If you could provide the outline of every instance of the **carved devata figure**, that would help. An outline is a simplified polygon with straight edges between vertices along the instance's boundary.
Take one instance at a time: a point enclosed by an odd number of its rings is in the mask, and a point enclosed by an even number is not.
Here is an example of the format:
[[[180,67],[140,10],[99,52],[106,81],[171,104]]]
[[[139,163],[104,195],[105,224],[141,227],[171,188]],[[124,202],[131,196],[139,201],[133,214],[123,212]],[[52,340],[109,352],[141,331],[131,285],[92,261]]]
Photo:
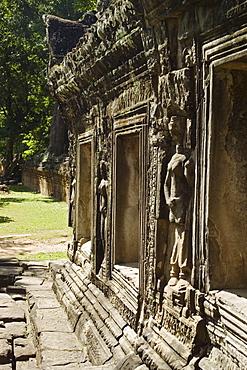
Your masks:
[[[165,199],[170,211],[169,216],[170,225],[169,228],[169,242],[171,246],[170,271],[170,279],[168,283],[169,286],[175,286],[179,289],[189,285],[191,272],[191,210],[192,184],[194,173],[194,163],[191,157],[191,152],[184,143],[186,138],[187,124],[187,118],[179,116],[172,116],[168,125],[169,131],[173,140],[176,142],[176,151],[169,162],[167,168],[167,173],[164,185],[164,189]]]
[[[97,274],[99,270],[104,258],[105,254],[105,250],[107,238],[107,198],[108,188],[107,171],[106,162],[102,160],[100,163],[100,175],[101,179],[100,183],[98,187],[99,201],[100,224],[100,241],[98,246],[97,257],[97,262],[96,270]]]

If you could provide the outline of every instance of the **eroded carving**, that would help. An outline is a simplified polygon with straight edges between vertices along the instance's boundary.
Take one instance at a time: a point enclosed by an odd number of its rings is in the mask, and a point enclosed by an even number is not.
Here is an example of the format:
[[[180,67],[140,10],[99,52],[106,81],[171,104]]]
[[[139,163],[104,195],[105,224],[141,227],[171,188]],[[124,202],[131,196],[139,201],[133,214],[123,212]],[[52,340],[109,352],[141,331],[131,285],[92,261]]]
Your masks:
[[[171,136],[176,143],[176,152],[172,157],[167,168],[167,174],[164,185],[164,190],[166,202],[170,209],[169,217],[170,223],[169,238],[172,245],[172,252],[170,260],[171,267],[170,274],[170,279],[167,285],[174,286],[179,282],[179,286],[187,285],[190,281],[191,265],[191,243],[190,239],[191,219],[191,207],[192,187],[194,170],[194,166],[190,151],[186,150],[184,143],[187,123],[186,117],[176,116],[172,116],[168,125]]]
[[[100,163],[100,175],[101,179],[100,183],[98,187],[99,201],[100,224],[100,239],[98,243],[97,249],[96,264],[96,273],[98,273],[101,265],[103,262],[105,256],[105,252],[107,240],[107,215],[108,189],[107,170],[107,166],[106,162],[102,160]]]

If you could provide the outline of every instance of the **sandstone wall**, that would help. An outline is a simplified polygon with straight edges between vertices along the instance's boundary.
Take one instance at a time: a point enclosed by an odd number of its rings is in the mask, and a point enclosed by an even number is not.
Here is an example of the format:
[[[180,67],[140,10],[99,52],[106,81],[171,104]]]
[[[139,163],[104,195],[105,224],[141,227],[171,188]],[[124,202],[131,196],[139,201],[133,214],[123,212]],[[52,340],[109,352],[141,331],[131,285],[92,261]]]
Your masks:
[[[35,167],[29,167],[25,164],[22,171],[22,183],[28,188],[33,191],[39,192],[43,195],[51,195],[60,200],[64,201],[69,202],[69,198],[70,184],[69,176],[67,168],[68,164],[65,164],[53,169],[40,166]]]
[[[71,52],[66,55],[60,64],[49,66],[49,82],[52,93],[69,128],[71,192],[71,219],[74,229],[74,238],[68,249],[69,258],[81,270],[88,260],[90,282],[106,296],[137,335],[135,350],[149,369],[180,369],[188,363],[188,369],[243,369],[247,367],[246,312],[246,234],[246,178],[247,174],[246,147],[246,81],[247,59],[247,7],[245,1],[203,1],[114,0],[98,2],[98,12],[94,21]],[[153,366],[156,353],[162,358],[164,367]],[[102,323],[101,340],[110,347],[108,335],[104,336]],[[47,26],[51,28],[53,20],[47,17]],[[73,273],[68,271],[68,283]]]

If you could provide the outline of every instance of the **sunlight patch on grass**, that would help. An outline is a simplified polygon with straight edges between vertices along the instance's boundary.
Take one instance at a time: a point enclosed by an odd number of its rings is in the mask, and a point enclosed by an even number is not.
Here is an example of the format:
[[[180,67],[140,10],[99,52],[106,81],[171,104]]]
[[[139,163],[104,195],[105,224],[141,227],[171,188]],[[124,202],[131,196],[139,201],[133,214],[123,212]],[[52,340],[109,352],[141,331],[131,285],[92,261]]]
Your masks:
[[[19,253],[16,257],[18,259],[23,260],[21,259],[40,260],[54,260],[67,258],[67,252],[65,251],[58,251],[56,252],[50,252],[46,253],[42,252],[34,254],[27,254],[23,252]]]
[[[42,195],[34,192],[28,191],[28,189],[21,185],[10,186],[11,193],[9,194],[0,195],[0,235],[28,234],[32,234],[34,238],[45,239],[60,236],[72,236],[72,230],[67,224],[68,206],[66,202],[57,200],[56,198]]]

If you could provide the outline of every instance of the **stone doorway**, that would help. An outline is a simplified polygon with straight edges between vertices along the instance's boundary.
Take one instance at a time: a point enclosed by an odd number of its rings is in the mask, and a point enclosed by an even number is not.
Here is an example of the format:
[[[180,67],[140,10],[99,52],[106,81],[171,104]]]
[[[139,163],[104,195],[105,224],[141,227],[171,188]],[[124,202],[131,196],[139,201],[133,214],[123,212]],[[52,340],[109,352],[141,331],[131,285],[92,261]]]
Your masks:
[[[78,158],[78,164],[76,198],[77,198],[76,205],[77,205],[76,212],[76,240],[80,241],[81,244],[91,243],[92,211],[92,168],[91,164],[92,152],[92,146],[90,141],[85,143],[79,143],[78,150],[79,153]]]
[[[247,96],[246,92],[247,76],[247,57],[222,64],[214,69],[212,101],[212,131],[211,152],[212,158],[210,172],[209,199],[209,237],[211,288],[246,288],[247,275],[246,268],[247,259],[246,238],[247,200],[247,154],[246,150],[247,144]]]
[[[121,134],[116,137],[116,186],[115,190],[116,194],[115,205],[115,223],[114,263],[115,267],[119,268],[126,274],[128,274],[128,270],[136,272],[135,279],[136,286],[138,283],[138,276],[141,244],[141,236],[140,223],[141,211],[140,206],[141,198],[141,194],[140,145],[140,133],[132,133],[130,134]]]

